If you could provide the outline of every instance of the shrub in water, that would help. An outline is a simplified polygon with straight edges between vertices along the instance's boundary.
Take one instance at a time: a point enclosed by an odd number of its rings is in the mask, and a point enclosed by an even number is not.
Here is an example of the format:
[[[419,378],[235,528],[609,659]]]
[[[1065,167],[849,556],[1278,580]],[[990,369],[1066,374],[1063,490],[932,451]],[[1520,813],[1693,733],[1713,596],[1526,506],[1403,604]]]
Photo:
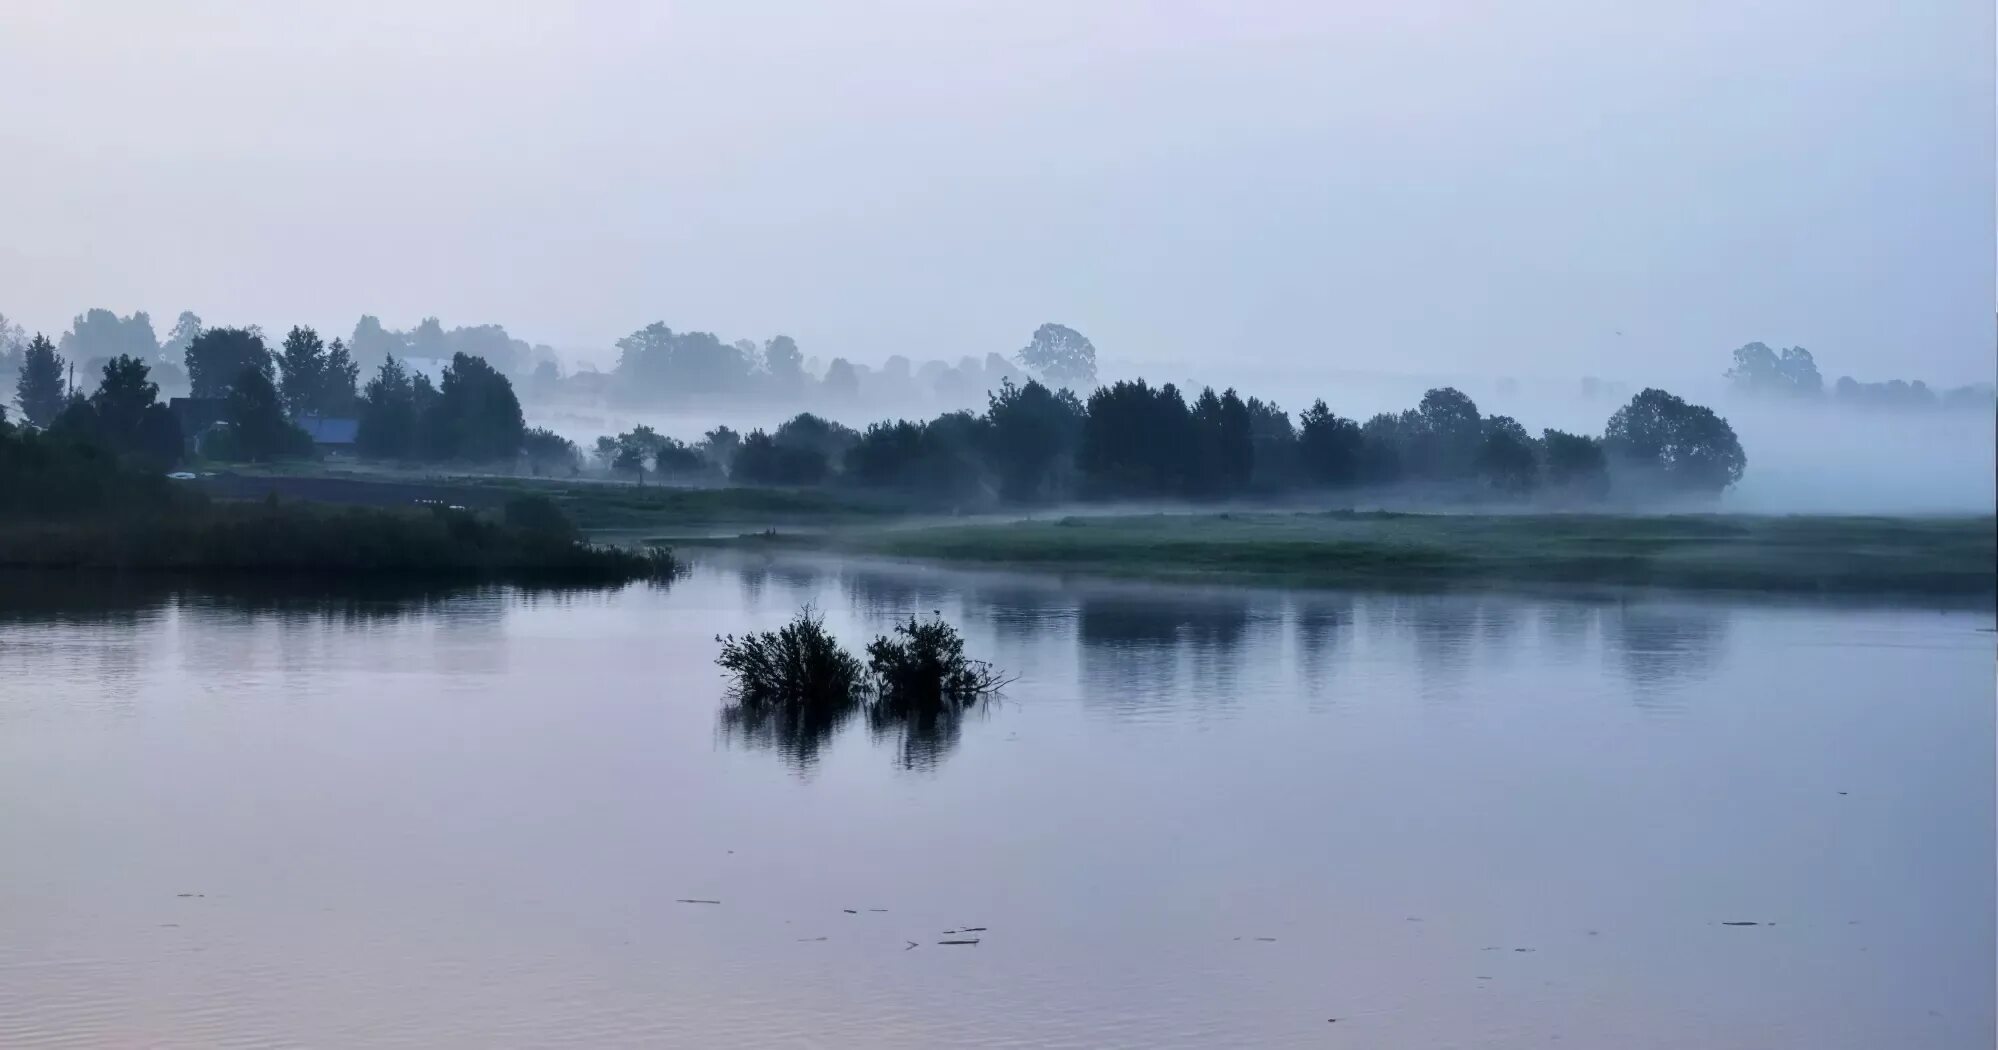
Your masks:
[[[908,623],[897,625],[891,635],[880,636],[868,646],[868,667],[876,692],[876,707],[885,712],[914,715],[961,709],[1002,687],[1008,681],[987,663],[965,658],[962,637],[951,625],[939,619],[924,621],[912,617]]]
[[[723,646],[716,662],[734,677],[733,696],[742,707],[781,705],[851,710],[858,700],[863,682],[863,667],[823,628],[823,619],[808,609],[802,610],[791,622],[778,630],[716,637]]]

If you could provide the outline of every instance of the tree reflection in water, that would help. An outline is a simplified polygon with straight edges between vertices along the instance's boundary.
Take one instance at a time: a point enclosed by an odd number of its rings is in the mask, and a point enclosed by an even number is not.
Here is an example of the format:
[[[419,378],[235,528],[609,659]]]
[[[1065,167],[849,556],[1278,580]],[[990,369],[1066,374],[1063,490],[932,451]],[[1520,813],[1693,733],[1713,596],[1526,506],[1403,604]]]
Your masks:
[[[1656,594],[1529,595],[1496,592],[1272,591],[1224,588],[1180,588],[874,565],[849,565],[820,576],[820,591],[838,585],[856,621],[884,630],[887,619],[944,608],[952,621],[977,630],[981,647],[1003,649],[1016,670],[1031,671],[1038,691],[1052,687],[1118,719],[1167,723],[1193,709],[1222,709],[1246,696],[1291,690],[1317,706],[1332,696],[1366,697],[1365,682],[1340,684],[1349,672],[1371,676],[1375,665],[1412,665],[1421,696],[1451,701],[1482,694],[1498,676],[1512,674],[1537,651],[1559,665],[1598,659],[1646,706],[1668,707],[1684,701],[1684,684],[1698,680],[1724,659],[1730,625],[1727,605]],[[871,740],[892,749],[902,769],[933,770],[962,742],[966,718],[984,713],[985,707],[918,718],[898,717],[857,702],[851,709],[812,721],[725,713],[724,731],[745,744],[777,750],[798,768],[810,768],[831,739],[851,721],[865,720]]]

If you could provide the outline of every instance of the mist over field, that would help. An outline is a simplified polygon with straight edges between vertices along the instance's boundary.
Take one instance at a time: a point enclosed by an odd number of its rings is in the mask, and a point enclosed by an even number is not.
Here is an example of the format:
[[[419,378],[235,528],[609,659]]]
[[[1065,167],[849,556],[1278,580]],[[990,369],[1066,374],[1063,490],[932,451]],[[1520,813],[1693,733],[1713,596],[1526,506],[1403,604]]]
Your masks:
[[[1611,412],[1649,386],[1715,409],[1735,427],[1748,465],[1720,505],[1740,510],[1990,510],[1994,492],[1991,411],[1859,410],[1832,397],[1835,379],[1923,381],[1938,393],[1994,380],[1992,7],[1988,2],[1621,6],[1566,0],[1510,5],[1280,3],[1224,7],[891,2],[852,12],[805,4],[303,3],[17,5],[0,17],[0,198],[16,204],[0,238],[0,310],[16,328],[11,359],[39,332],[63,347],[87,309],[147,315],[162,395],[181,393],[179,315],[208,327],[261,325],[273,349],[295,324],[349,340],[364,386],[385,352],[354,325],[366,315],[435,384],[454,349],[483,356],[514,383],[529,419],[583,445],[641,424],[691,444],[719,423],[747,433],[806,410],[851,426],[980,407],[1040,324],[1069,325],[1101,350],[1095,378],[1175,382],[1189,402],[1208,384],[1301,413],[1317,398],[1351,421],[1413,407],[1430,388],[1453,385],[1536,440],[1546,427],[1599,436]],[[773,379],[754,393],[636,382],[618,345],[656,324],[730,348]],[[1728,353],[1751,340],[1811,348],[1823,369],[1824,404],[1732,396]],[[66,359],[86,393],[111,351],[79,333]],[[789,346],[781,378],[767,358],[780,337]]]

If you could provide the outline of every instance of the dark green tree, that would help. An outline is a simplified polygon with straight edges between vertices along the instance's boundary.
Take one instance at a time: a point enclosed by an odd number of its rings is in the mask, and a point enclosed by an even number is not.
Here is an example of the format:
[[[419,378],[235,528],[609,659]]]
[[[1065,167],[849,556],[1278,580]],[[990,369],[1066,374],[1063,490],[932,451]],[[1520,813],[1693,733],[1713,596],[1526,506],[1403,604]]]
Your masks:
[[[1195,474],[1199,440],[1193,417],[1176,386],[1169,383],[1155,389],[1141,379],[1117,382],[1095,390],[1089,397],[1077,453],[1077,464],[1090,495],[1111,497],[1154,497],[1187,495]]]
[[[1039,502],[1057,499],[1065,494],[1084,417],[1084,408],[1071,391],[1054,391],[1037,380],[1029,379],[1024,386],[1015,386],[1010,377],[1001,377],[999,388],[988,395],[988,461],[992,463],[1003,498],[1018,502]]]
[[[1456,388],[1444,387],[1427,391],[1417,407],[1414,432],[1404,434],[1405,443],[1402,453],[1404,471],[1420,479],[1435,481],[1458,481],[1471,479],[1484,436],[1482,418],[1474,401]]]
[[[1633,475],[1637,484],[1672,491],[1716,495],[1739,480],[1745,470],[1746,456],[1729,424],[1705,406],[1693,405],[1665,391],[1647,387],[1610,418],[1604,434],[1604,449],[1613,467]]]
[[[149,379],[149,365],[134,356],[120,355],[102,367],[102,381],[89,399],[71,398],[50,429],[94,443],[151,468],[169,466],[179,461],[184,451],[180,427],[158,398],[158,387]]]
[[[572,475],[581,467],[581,453],[574,442],[546,428],[531,428],[523,434],[522,455],[527,460],[531,474]]]
[[[393,357],[388,357],[379,367],[375,376],[369,380],[362,395],[356,442],[360,454],[370,458],[407,460],[417,458],[420,411],[422,407],[416,382],[406,367]]]
[[[326,364],[324,343],[316,331],[309,327],[294,326],[286,336],[279,354],[279,364],[281,369],[280,394],[288,414],[294,418],[315,412],[320,401]]]
[[[194,339],[185,353],[185,368],[193,396],[199,398],[222,398],[227,396],[246,369],[255,369],[269,385],[274,377],[273,361],[260,332],[254,328],[208,328]]]
[[[426,420],[424,429],[436,438],[435,453],[442,457],[478,462],[511,460],[519,454],[525,432],[523,415],[510,381],[483,359],[457,353],[443,372],[434,413],[435,421]]]
[[[1514,497],[1521,497],[1531,493],[1538,481],[1538,452],[1532,439],[1521,424],[1509,416],[1492,416],[1484,421],[1484,438],[1477,455],[1476,468],[1478,477],[1493,489]]]
[[[1413,410],[1399,414],[1379,413],[1369,419],[1362,427],[1361,479],[1371,485],[1389,485],[1401,481],[1405,475],[1403,458],[1410,432],[1420,428]]]
[[[1606,497],[1611,486],[1607,462],[1601,442],[1595,438],[1549,429],[1543,431],[1541,446],[1542,473],[1547,489],[1554,494],[1573,500],[1594,501]]]
[[[780,446],[810,450],[818,454],[830,465],[841,462],[847,451],[859,438],[859,434],[851,428],[811,413],[800,413],[779,426],[771,437]]]
[[[37,333],[24,351],[16,386],[16,400],[26,421],[37,427],[48,427],[62,409],[67,395],[64,371],[66,363],[47,336]]]
[[[294,327],[286,337],[279,355],[282,377],[279,389],[287,411],[295,418],[306,416],[344,416],[354,412],[358,368],[344,343],[336,338],[330,345],[324,344],[316,331],[308,327]]]
[[[897,490],[929,499],[956,502],[980,497],[986,488],[983,452],[989,422],[969,412],[947,413],[926,424],[904,420],[874,424],[846,451],[844,477],[856,484]]]
[[[1360,424],[1334,414],[1321,398],[1300,414],[1297,443],[1299,459],[1304,475],[1316,485],[1334,488],[1349,487],[1361,482],[1364,471],[1365,442]]]
[[[244,367],[230,384],[225,400],[225,418],[229,425],[226,457],[259,462],[280,458],[311,455],[311,438],[286,418],[282,402],[265,366],[252,364]]]
[[[720,425],[706,432],[698,448],[712,468],[725,474],[731,469],[734,457],[741,444],[741,435],[725,425]]]
[[[327,347],[321,371],[317,400],[311,407],[315,413],[324,416],[347,416],[355,411],[358,394],[357,385],[360,368],[347,346],[337,337]]]
[[[730,478],[750,484],[803,486],[817,484],[826,480],[830,472],[828,458],[824,452],[812,446],[780,443],[771,435],[760,429],[754,429],[744,438],[736,454]]]
[[[1300,465],[1297,430],[1290,417],[1277,403],[1251,396],[1244,404],[1249,413],[1253,447],[1253,463],[1251,488],[1263,492],[1278,492],[1294,486],[1300,475]]]
[[[1217,396],[1211,387],[1203,389],[1190,408],[1195,431],[1196,449],[1190,486],[1191,494],[1212,497],[1226,497],[1239,494],[1248,488],[1254,471],[1254,439],[1252,419],[1246,405],[1232,388]]]

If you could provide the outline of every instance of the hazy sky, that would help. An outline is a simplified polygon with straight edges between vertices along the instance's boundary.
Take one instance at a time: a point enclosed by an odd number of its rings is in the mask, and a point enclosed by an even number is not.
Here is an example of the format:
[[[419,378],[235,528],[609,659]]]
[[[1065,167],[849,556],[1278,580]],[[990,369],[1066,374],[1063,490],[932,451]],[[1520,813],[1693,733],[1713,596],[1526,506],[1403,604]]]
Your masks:
[[[0,312],[51,330],[87,306],[150,310],[161,332],[184,307],[214,323],[313,324],[344,333],[362,311],[401,327],[434,313],[450,324],[499,321],[524,338],[588,349],[654,319],[735,337],[791,332],[809,354],[946,356],[1016,349],[1043,319],[1074,325],[1115,358],[1210,363],[1251,358],[1343,368],[1638,377],[1712,373],[1742,341],[1809,345],[1829,374],[1989,380],[1994,370],[1994,13],[1992,1],[1555,2],[1001,3],[854,0],[844,3],[212,2],[13,0],[0,7]]]

